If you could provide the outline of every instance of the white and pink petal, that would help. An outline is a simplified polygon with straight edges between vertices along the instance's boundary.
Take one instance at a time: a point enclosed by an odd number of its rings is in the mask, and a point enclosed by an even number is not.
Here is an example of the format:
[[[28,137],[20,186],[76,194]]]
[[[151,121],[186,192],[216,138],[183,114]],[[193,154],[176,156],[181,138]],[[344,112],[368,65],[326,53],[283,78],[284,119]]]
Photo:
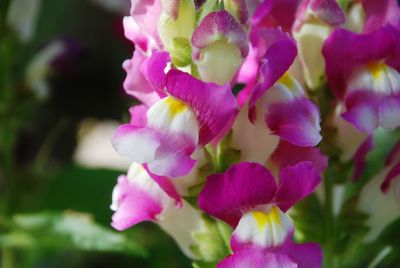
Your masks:
[[[157,221],[161,214],[170,209],[174,209],[180,207],[181,203],[180,199],[172,198],[167,194],[159,184],[155,182],[142,165],[133,163],[130,168],[127,176],[120,176],[118,179],[118,183],[115,187],[113,193],[113,202],[111,207],[115,212],[112,218],[112,226],[118,230],[123,230],[143,221]],[[165,187],[165,183],[162,185]]]

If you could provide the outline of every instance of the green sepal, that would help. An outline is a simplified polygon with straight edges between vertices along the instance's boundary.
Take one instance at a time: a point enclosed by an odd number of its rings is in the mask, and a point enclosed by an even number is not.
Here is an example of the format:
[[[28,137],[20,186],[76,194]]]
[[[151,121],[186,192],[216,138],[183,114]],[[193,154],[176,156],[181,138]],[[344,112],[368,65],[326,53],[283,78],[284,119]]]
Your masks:
[[[192,51],[191,44],[189,40],[185,38],[178,37],[173,39],[173,48],[168,50],[172,58],[172,62],[175,66],[179,67],[183,67],[191,64],[192,62]]]
[[[206,263],[214,263],[219,261],[227,255],[231,253],[229,244],[232,231],[231,227],[223,222],[212,218],[207,215],[203,214],[202,217],[203,223],[205,227],[204,230],[195,232],[192,234],[193,238],[197,243],[191,247],[192,252],[199,257],[200,261],[196,264],[199,265],[203,262]],[[197,266],[200,267],[208,267],[206,266]]]

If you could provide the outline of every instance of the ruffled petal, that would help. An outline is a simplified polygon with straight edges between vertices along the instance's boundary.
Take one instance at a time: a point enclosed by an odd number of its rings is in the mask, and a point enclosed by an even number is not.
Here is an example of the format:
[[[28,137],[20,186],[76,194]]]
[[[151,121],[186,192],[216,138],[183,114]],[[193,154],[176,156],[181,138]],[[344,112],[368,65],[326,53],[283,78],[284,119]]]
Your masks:
[[[284,211],[286,211],[296,203],[310,194],[314,191],[316,187],[321,181],[321,177],[318,172],[314,165],[310,162],[304,161],[292,166],[283,169],[280,173],[280,180],[281,182],[278,188],[275,200],[278,206]]]
[[[140,49],[134,51],[132,59],[123,61],[123,67],[127,74],[126,78],[123,85],[126,93],[136,98],[146,105],[150,106],[159,99],[159,95],[157,93],[148,82],[141,70],[141,67],[145,61],[146,57]]]
[[[320,127],[319,123],[320,119],[318,109],[314,103],[305,98],[296,98],[295,100],[287,102],[277,103],[271,104],[265,117],[268,128],[275,134],[284,139],[298,146],[315,146],[321,141],[322,137],[320,134]]]
[[[279,170],[286,168],[286,167],[295,165],[303,161],[309,161],[313,163],[315,167],[320,173],[324,172],[328,165],[328,158],[326,155],[322,154],[319,148],[313,147],[303,147],[297,146],[291,143],[281,140],[278,146],[270,157],[270,161],[279,168]]]
[[[276,183],[273,177],[269,171],[261,165],[256,163],[243,162],[232,166],[223,174],[215,174],[208,177],[205,185],[199,196],[199,207],[209,214],[225,221],[235,228],[244,212],[252,209],[258,205],[267,204],[272,201],[276,191]]]
[[[343,99],[346,92],[348,80],[354,72],[367,63],[389,59],[393,62],[397,62],[392,57],[396,51],[399,38],[396,34],[396,30],[392,26],[388,25],[370,34],[358,34],[342,29],[338,29],[331,33],[325,43],[322,51],[325,59],[327,76],[329,84],[335,94],[338,98]],[[396,56],[400,57],[400,53]]]
[[[233,119],[236,115],[238,111],[236,100],[232,93],[229,85],[220,86],[212,83],[205,83],[197,79],[186,73],[176,70],[170,70],[167,75],[166,86],[167,93],[184,102],[190,106],[196,114],[200,125],[199,141],[199,145],[205,145],[215,138],[227,125],[233,123]]]

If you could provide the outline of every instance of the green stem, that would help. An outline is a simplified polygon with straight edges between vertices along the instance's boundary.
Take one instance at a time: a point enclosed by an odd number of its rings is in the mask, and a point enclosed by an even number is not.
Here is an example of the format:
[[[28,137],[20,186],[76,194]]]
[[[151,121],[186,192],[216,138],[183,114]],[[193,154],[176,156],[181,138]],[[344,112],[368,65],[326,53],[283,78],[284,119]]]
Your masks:
[[[325,234],[326,240],[325,238],[324,263],[324,267],[329,268],[334,268],[334,251],[335,239],[334,226],[333,203],[333,194],[332,196],[333,189],[333,185],[331,176],[326,176],[324,182],[325,204]]]

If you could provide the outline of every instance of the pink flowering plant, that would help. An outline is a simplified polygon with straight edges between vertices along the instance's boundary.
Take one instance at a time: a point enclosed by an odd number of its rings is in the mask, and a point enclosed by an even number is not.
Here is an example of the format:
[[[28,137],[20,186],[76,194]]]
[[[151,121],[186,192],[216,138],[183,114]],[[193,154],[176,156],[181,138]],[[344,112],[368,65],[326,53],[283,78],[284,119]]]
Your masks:
[[[125,92],[139,102],[130,108],[130,121],[118,126],[112,139],[115,150],[132,162],[127,174],[120,176],[112,194],[112,227],[122,231],[144,221],[153,221],[172,237],[196,267],[294,267],[305,268],[328,267],[393,267],[393,263],[399,264],[400,172],[400,11],[397,0],[339,0],[131,0],[130,15],[123,18],[125,35],[132,43],[133,56],[122,64],[127,74],[124,84]]]

